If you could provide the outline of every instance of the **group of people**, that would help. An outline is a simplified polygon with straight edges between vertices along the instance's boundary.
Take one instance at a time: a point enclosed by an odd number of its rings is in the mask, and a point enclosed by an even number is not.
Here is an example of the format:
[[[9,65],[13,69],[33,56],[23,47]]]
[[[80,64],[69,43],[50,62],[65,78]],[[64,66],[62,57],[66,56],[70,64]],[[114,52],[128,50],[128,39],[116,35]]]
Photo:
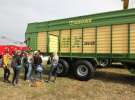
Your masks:
[[[0,55],[0,66],[4,69],[3,82],[5,82],[12,83],[14,87],[16,85],[17,85],[19,81],[19,77],[21,68],[24,68],[24,80],[29,81],[29,82],[33,80],[34,79],[38,79],[42,80],[43,79],[42,76],[44,69],[43,65],[42,64],[42,59],[40,51],[36,51],[29,53],[22,51],[18,50],[13,52],[13,53],[14,54],[10,55],[8,50],[5,50],[5,54],[4,55]],[[59,58],[57,54],[58,53],[52,53],[49,57],[48,61],[50,65],[50,69],[48,79],[47,78],[46,82],[49,82],[52,76],[54,76],[54,78],[53,82],[55,82],[57,75],[57,71]],[[13,81],[9,80],[10,75],[10,71],[12,67],[14,73],[13,76],[12,80]]]

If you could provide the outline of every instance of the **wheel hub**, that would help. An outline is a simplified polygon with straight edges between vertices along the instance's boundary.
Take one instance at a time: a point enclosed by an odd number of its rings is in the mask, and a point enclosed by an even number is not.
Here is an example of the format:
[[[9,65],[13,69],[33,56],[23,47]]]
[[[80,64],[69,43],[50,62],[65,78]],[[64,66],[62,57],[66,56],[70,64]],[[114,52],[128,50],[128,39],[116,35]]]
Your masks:
[[[81,65],[79,66],[78,66],[77,70],[77,74],[80,76],[84,76],[88,75],[88,69],[85,65]]]
[[[101,60],[100,61],[100,66],[104,67],[108,65],[108,60],[104,59],[103,59]]]
[[[61,64],[60,63],[57,69],[57,73],[59,74],[63,72],[63,65]]]

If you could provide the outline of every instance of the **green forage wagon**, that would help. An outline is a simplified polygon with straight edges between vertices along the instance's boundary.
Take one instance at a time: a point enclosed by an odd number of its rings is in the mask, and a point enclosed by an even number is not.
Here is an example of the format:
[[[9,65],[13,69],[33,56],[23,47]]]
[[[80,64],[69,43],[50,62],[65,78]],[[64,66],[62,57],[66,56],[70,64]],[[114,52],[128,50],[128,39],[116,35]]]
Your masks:
[[[135,72],[135,9],[130,9],[126,10],[122,10],[97,14],[82,16],[69,18],[65,19],[55,20],[43,22],[29,23],[25,35],[27,41],[27,45],[33,49],[31,50],[39,50],[44,53],[48,54],[52,52],[58,52],[58,53],[60,57],[58,74],[61,75],[66,75],[69,71],[73,71],[76,78],[80,80],[87,80],[91,78],[94,74],[96,69],[96,65],[107,66],[113,62],[120,62],[123,64],[127,65],[127,67],[131,72]]]

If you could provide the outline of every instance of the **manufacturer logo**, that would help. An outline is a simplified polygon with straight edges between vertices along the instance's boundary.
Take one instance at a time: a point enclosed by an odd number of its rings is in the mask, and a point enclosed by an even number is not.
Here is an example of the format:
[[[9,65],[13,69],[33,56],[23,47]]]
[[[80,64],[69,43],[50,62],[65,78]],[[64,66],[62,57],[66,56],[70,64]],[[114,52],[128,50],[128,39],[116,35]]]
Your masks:
[[[93,22],[92,21],[92,19],[81,19],[79,20],[72,20],[68,22],[70,23],[68,24],[73,25],[86,24]]]

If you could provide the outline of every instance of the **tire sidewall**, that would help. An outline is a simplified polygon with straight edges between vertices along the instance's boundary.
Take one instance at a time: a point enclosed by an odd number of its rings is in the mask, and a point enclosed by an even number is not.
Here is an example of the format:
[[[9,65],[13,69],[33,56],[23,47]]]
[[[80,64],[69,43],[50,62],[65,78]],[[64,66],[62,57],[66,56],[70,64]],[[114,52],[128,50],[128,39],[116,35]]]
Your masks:
[[[62,64],[63,70],[61,73],[57,73],[58,75],[59,76],[63,76],[67,75],[67,74],[69,70],[69,66],[67,62],[68,61],[66,61],[62,59],[59,60],[58,68],[59,68],[60,64],[61,66]],[[57,69],[57,70],[58,70],[58,69]]]
[[[94,75],[95,69],[92,64],[88,61],[77,61],[75,65],[74,72],[76,78],[82,81],[86,81],[93,77]],[[77,70],[79,67],[79,65],[85,65],[88,70],[88,74],[85,76],[80,76],[77,71]]]

